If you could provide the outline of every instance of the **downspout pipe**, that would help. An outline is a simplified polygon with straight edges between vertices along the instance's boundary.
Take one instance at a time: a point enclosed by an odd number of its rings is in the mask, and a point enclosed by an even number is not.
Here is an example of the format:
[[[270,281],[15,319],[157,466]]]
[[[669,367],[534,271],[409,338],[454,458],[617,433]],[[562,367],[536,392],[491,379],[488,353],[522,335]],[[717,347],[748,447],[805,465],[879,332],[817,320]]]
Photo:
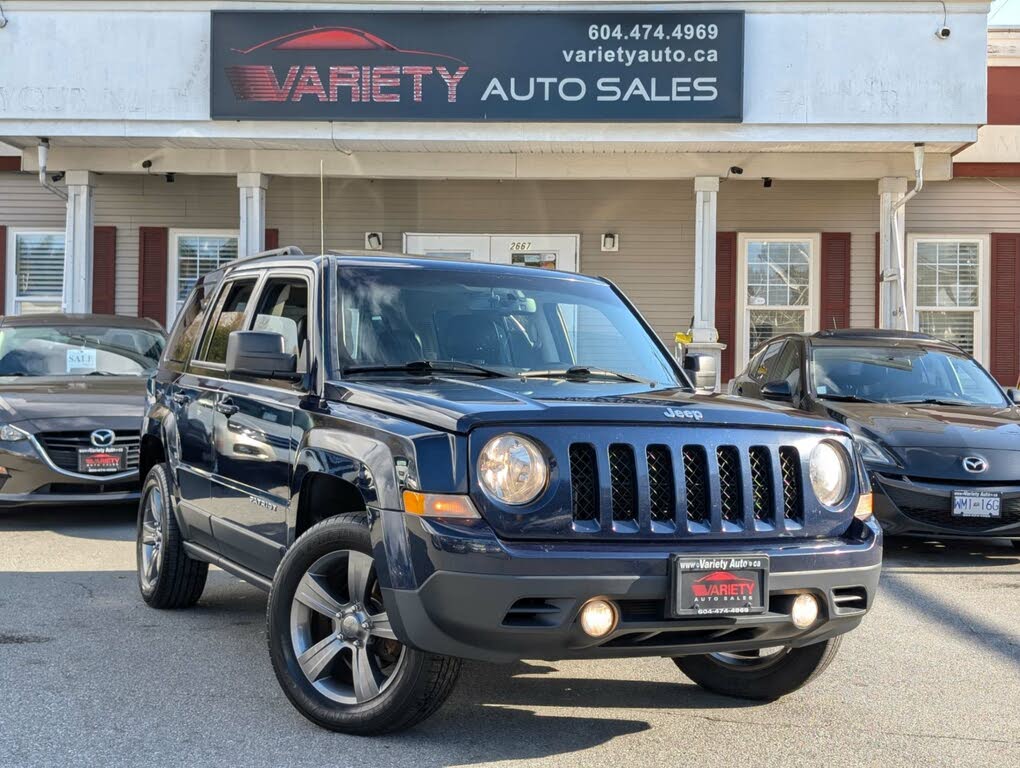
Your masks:
[[[47,167],[49,144],[48,139],[44,138],[40,142],[38,149],[39,181],[42,186],[60,198],[66,201],[68,200],[68,195],[66,191],[56,186],[50,179],[47,172]]]
[[[898,231],[897,218],[898,211],[923,190],[924,184],[923,166],[924,162],[924,143],[915,143],[913,149],[915,176],[915,186],[890,207],[890,225],[896,249],[897,257],[898,278],[903,316],[904,330],[909,331],[911,323],[907,309],[906,280],[904,245]]]

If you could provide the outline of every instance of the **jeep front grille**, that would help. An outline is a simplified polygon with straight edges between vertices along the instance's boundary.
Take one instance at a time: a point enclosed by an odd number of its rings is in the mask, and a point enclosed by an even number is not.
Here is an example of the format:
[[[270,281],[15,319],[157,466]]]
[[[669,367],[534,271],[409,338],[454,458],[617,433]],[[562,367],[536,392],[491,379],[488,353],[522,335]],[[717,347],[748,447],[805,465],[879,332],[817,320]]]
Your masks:
[[[803,523],[802,469],[798,450],[792,446],[737,445],[727,444],[715,446],[651,443],[643,447],[617,442],[598,446],[588,443],[573,443],[568,450],[573,521],[579,533],[612,532],[688,533],[757,531],[762,532],[799,528]],[[605,474],[606,488],[600,488],[600,466]]]

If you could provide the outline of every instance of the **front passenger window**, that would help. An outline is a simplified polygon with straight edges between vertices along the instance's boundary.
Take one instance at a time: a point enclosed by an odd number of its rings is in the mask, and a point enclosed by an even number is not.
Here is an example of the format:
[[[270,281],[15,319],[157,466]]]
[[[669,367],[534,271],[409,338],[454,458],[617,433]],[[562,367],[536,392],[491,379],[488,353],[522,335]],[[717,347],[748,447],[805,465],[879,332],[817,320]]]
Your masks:
[[[238,280],[227,285],[221,293],[210,323],[206,329],[199,353],[196,360],[219,365],[225,364],[226,360],[227,341],[231,332],[241,329],[247,307],[256,282],[252,280]]]
[[[262,291],[252,323],[251,330],[275,332],[283,336],[285,341],[285,351],[290,354],[300,355],[304,348],[308,332],[308,283],[300,278],[268,278]]]

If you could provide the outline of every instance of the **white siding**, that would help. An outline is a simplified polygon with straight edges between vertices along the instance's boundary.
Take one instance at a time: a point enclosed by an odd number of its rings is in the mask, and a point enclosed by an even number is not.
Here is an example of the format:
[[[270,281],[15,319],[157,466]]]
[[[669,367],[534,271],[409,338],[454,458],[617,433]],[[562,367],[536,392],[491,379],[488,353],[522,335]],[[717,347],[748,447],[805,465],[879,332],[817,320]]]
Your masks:
[[[1002,178],[959,178],[951,181],[926,184],[922,192],[907,205],[906,226],[908,233],[927,234],[987,234],[993,232],[1020,232],[1020,179]]]

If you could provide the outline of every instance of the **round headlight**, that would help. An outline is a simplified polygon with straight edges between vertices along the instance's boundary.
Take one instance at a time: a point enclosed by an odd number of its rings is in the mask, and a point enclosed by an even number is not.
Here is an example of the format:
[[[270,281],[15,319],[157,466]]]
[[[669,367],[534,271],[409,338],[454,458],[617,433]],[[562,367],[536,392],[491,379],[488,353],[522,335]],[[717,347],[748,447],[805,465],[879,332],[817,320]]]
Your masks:
[[[493,499],[509,505],[525,504],[535,499],[545,488],[548,472],[547,464],[536,444],[526,438],[511,433],[492,438],[482,450],[478,463],[479,482],[484,492]]]
[[[816,497],[824,506],[835,507],[845,501],[849,487],[849,463],[845,449],[829,441],[823,441],[816,446],[811,454],[809,468],[810,479]]]

